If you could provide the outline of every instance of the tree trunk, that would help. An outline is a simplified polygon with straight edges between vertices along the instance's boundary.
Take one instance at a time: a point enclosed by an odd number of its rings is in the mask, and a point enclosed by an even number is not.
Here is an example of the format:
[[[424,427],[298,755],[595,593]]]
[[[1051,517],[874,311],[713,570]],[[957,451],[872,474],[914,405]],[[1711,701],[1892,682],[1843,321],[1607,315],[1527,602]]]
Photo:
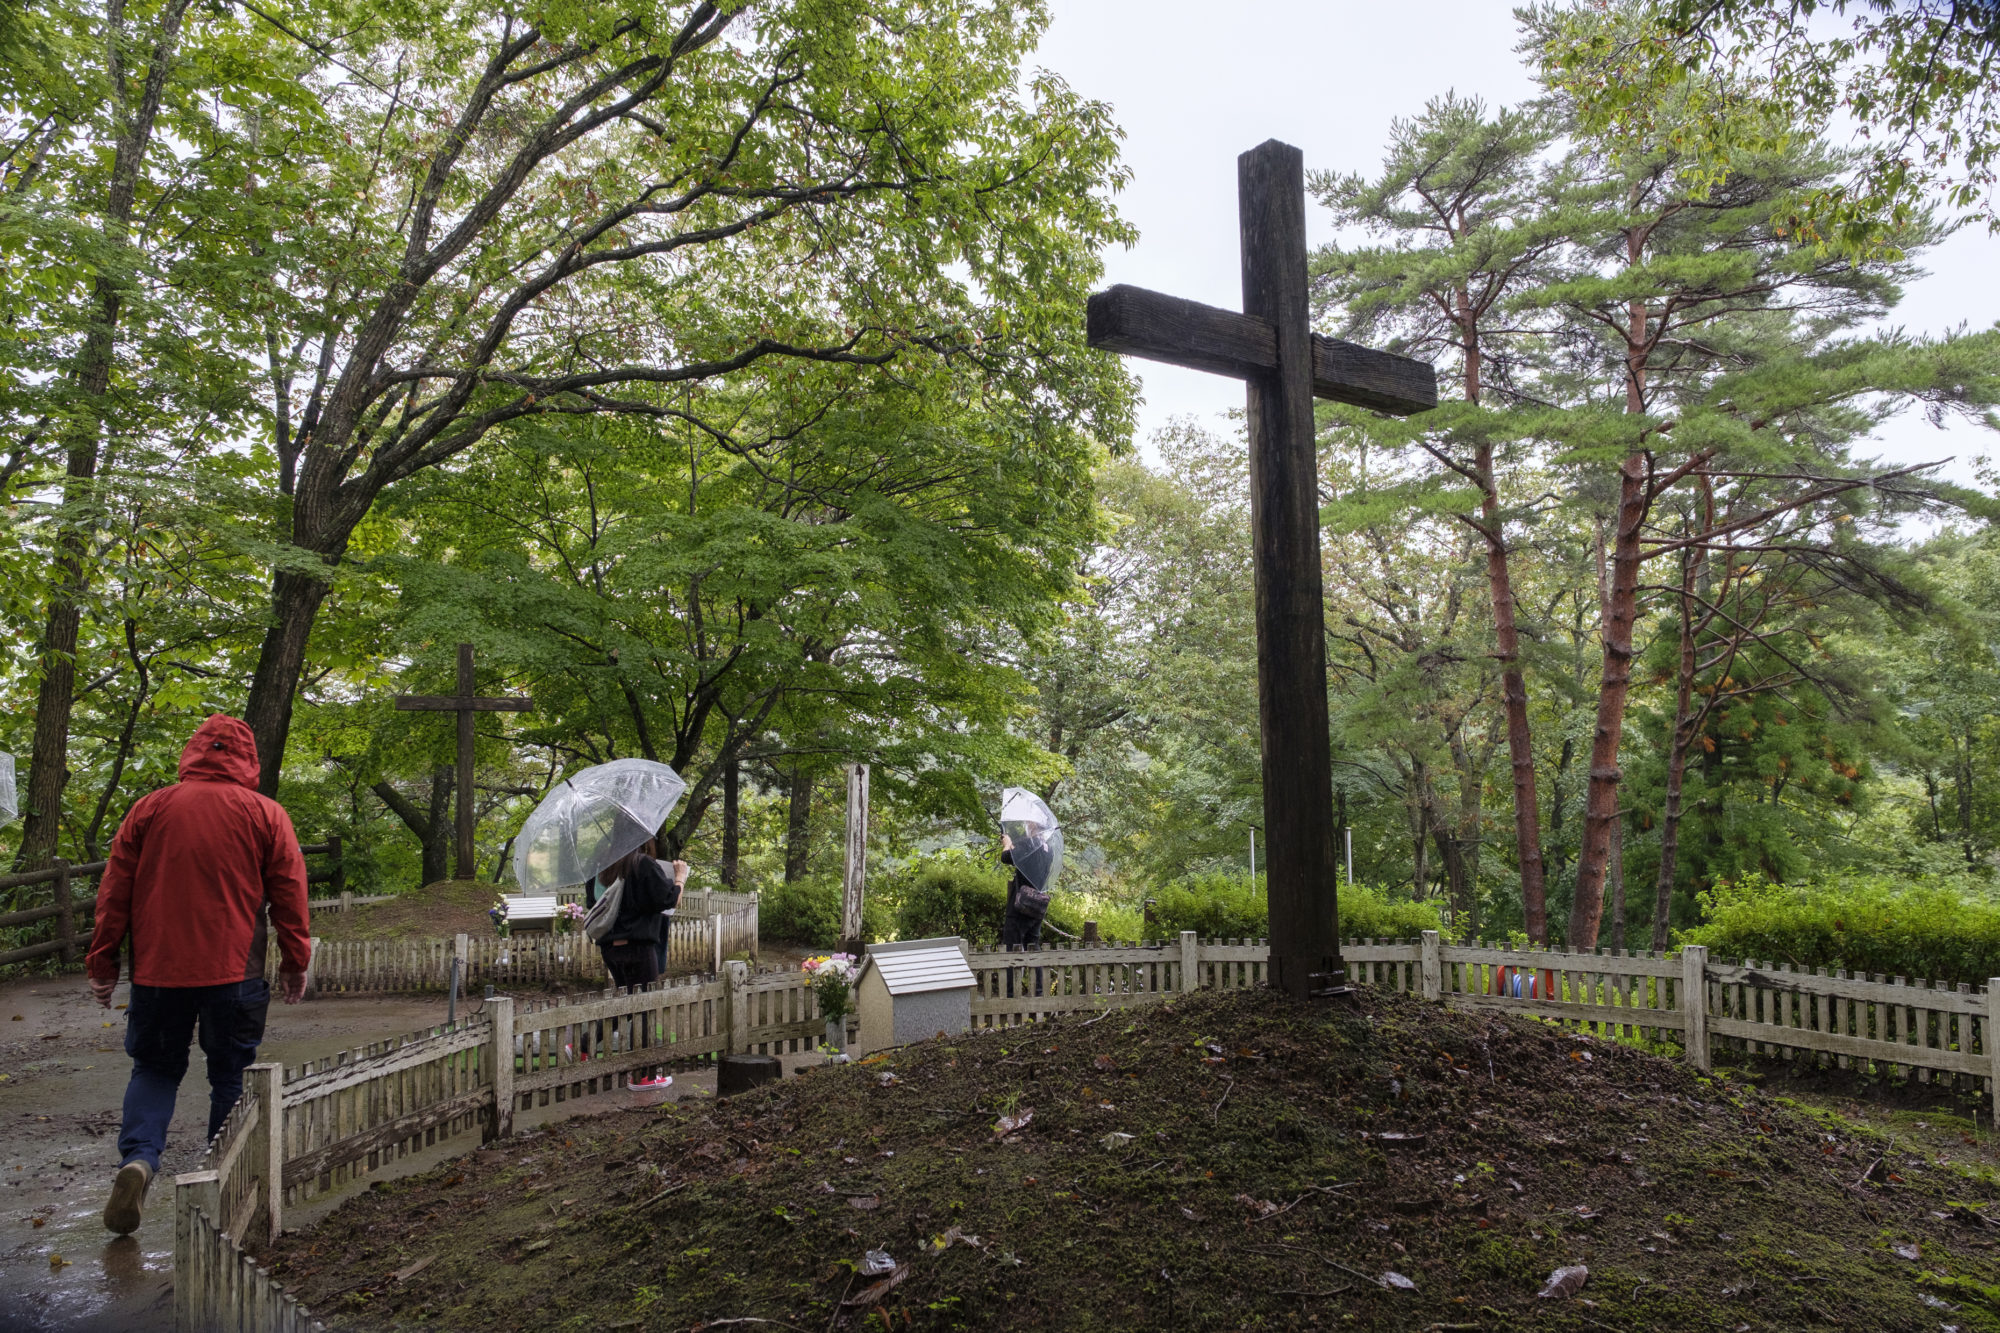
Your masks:
[[[1623,856],[1623,839],[1624,819],[1621,815],[1613,821],[1608,873],[1611,885],[1612,916],[1610,946],[1616,952],[1625,949],[1626,901]]]
[[[1644,457],[1633,453],[1620,468],[1620,494],[1602,634],[1602,672],[1585,799],[1584,826],[1568,940],[1569,948],[1587,950],[1595,947],[1604,904],[1605,881],[1620,793],[1619,751],[1628,696],[1642,552],[1640,538],[1648,500]]]
[[[455,784],[454,765],[439,765],[433,772],[427,812],[418,808],[386,780],[375,783],[371,789],[419,840],[422,860],[418,888],[446,879],[455,836],[455,823],[451,815]]]
[[[121,784],[124,771],[132,752],[136,723],[150,694],[150,674],[148,660],[137,650],[136,625],[128,617],[124,626],[128,652],[135,669],[137,679],[131,703],[121,729],[111,772],[101,791],[92,819],[83,836],[83,845],[86,861],[99,860],[99,838],[111,804]]]
[[[94,487],[103,427],[102,417],[116,349],[116,331],[122,310],[122,280],[102,273],[93,283],[90,324],[72,373],[85,409],[66,435],[62,511],[56,542],[55,578],[38,654],[40,676],[21,839],[15,862],[16,870],[43,869],[56,853],[62,818],[62,797],[68,781],[67,742],[75,695],[75,658],[80,620],[80,600],[88,589],[87,534],[93,524],[80,513]],[[189,0],[168,0],[158,18],[158,35],[149,56],[137,106],[127,103],[123,0],[112,0],[106,13],[110,84],[117,102],[117,132],[103,218],[105,235],[121,247],[127,245],[142,163],[148,149]]]
[[[298,683],[303,672],[308,640],[317,611],[329,590],[328,583],[282,569],[274,576],[272,592],[273,619],[264,636],[245,709],[245,720],[255,736],[261,768],[259,791],[274,797],[280,781],[284,749]]]
[[[1495,656],[1501,668],[1502,690],[1513,784],[1516,846],[1520,870],[1524,927],[1532,943],[1547,944],[1546,871],[1542,852],[1536,772],[1524,677],[1521,664],[1515,599],[1493,467],[1491,443],[1481,441],[1475,463],[1482,492],[1482,533],[1487,547],[1488,580],[1495,627]]]
[[[1672,895],[1677,873],[1678,840],[1682,814],[1682,799],[1687,751],[1692,742],[1692,695],[1696,658],[1693,617],[1689,588],[1693,575],[1689,559],[1682,559],[1682,590],[1679,599],[1679,646],[1676,701],[1673,725],[1670,733],[1663,806],[1660,862],[1657,875],[1650,948],[1661,951],[1667,947]]]
[[[732,890],[737,887],[739,879],[740,793],[740,760],[733,758],[726,764],[723,777],[722,882]]]
[[[1412,784],[1415,806],[1412,812],[1413,850],[1412,882],[1414,900],[1423,901],[1428,897],[1430,875],[1428,857],[1428,849],[1433,822],[1432,813],[1434,798],[1428,776],[1427,765],[1420,760],[1413,765]]]
[[[802,762],[793,768],[790,781],[785,871],[785,883],[791,884],[803,879],[809,866],[809,845],[813,778]]]

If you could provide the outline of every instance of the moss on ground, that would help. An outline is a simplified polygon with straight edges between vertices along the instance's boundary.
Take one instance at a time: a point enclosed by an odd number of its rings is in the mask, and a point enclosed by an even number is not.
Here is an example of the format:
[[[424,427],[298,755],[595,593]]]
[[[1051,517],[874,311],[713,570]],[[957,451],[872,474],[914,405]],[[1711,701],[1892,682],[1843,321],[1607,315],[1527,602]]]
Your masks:
[[[1127,1328],[1739,1329],[2000,1330],[1993,1183],[1835,1115],[1810,1115],[1750,1086],[1536,1023],[1369,994],[1355,1010],[1308,1010],[1266,994],[1222,996],[920,1044],[859,1066],[826,1069],[726,1101],[574,1120],[372,1191],[274,1250],[276,1274],[316,1312],[341,1326],[514,1330]],[[1567,1299],[1536,1296],[1552,1269],[1587,1264],[1588,1283]],[[886,1250],[899,1265],[892,1286],[857,1272],[867,1250]]]

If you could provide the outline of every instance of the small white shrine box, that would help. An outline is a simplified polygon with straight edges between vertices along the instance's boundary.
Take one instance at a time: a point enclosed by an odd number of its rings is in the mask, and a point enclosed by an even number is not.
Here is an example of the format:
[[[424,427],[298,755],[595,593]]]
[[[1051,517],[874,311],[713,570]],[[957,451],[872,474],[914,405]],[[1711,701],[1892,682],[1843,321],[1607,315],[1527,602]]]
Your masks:
[[[504,914],[512,933],[552,932],[558,904],[556,895],[538,897],[526,896],[503,896]]]
[[[964,942],[956,936],[870,945],[855,984],[859,1034],[852,1054],[859,1055],[936,1036],[966,1031],[970,1026],[970,1001],[976,981],[967,961]]]

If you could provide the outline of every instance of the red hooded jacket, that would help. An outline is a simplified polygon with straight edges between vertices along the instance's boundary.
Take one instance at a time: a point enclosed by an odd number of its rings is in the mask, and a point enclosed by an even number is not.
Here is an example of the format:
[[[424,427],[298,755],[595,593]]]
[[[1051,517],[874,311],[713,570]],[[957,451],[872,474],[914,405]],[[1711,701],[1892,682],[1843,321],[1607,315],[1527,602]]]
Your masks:
[[[85,965],[92,979],[117,979],[120,947],[129,934],[132,941],[132,981],[162,987],[199,987],[262,978],[267,950],[267,923],[277,927],[283,972],[304,972],[310,959],[306,869],[293,825],[282,806],[256,792],[260,771],[252,731],[239,719],[213,714],[197,730],[181,754],[178,784],[149,793],[130,808],[114,839],[97,894],[94,934]]]

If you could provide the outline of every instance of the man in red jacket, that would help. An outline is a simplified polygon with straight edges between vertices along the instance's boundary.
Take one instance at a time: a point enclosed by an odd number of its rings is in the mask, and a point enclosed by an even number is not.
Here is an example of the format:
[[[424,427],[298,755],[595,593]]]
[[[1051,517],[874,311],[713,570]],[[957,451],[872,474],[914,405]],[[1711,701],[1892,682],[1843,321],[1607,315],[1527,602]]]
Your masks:
[[[306,873],[297,837],[285,809],[257,792],[260,772],[252,731],[236,718],[214,714],[201,725],[181,753],[178,784],[149,793],[130,808],[113,841],[98,891],[93,938],[86,962],[93,995],[108,1008],[119,976],[121,945],[131,941],[132,969],[125,1047],[134,1064],[124,1102],[120,1166],[104,1216],[107,1228],[124,1235],[137,1229],[146,1192],[158,1166],[194,1035],[198,1030],[212,1090],[208,1133],[212,1139],[241,1095],[243,1072],[254,1061],[264,1030],[270,992],[264,977],[268,927],[277,927],[283,1000],[295,1004],[302,996],[310,954]]]

